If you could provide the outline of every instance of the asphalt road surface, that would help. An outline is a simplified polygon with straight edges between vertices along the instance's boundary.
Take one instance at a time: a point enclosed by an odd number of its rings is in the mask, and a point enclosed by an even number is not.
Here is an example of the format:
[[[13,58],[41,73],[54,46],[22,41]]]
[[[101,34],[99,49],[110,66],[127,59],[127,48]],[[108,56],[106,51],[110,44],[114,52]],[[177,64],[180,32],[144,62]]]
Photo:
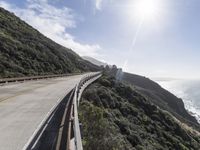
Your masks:
[[[0,86],[0,150],[22,150],[24,146],[28,141],[43,120],[48,114],[52,108],[72,90],[79,81],[83,75],[72,76],[52,79],[48,79],[33,81],[29,81],[22,83],[14,83],[2,86]]]

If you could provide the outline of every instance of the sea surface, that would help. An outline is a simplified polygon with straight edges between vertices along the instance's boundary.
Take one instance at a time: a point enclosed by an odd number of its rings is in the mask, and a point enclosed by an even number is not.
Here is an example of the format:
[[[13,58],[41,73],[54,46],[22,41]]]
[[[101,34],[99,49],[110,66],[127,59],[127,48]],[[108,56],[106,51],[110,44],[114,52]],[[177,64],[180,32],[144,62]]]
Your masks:
[[[184,104],[185,104],[185,108],[189,111],[189,113],[196,117],[197,120],[200,124],[200,80],[183,80],[170,79],[166,80],[153,80],[155,81],[161,85],[164,88],[183,100]]]

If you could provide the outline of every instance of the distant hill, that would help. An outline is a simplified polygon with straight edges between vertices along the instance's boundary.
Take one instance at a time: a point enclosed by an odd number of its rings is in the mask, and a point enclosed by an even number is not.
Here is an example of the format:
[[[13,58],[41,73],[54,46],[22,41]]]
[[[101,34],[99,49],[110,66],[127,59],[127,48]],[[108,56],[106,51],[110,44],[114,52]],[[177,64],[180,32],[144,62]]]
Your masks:
[[[188,113],[184,106],[182,99],[178,98],[174,95],[160,86],[160,85],[153,81],[145,77],[128,73],[124,73],[122,79],[123,82],[133,85],[137,91],[138,91],[155,104],[159,106],[161,108],[166,110],[170,112],[179,119],[184,118],[193,123],[197,124],[197,120],[192,116]]]
[[[108,64],[103,62],[102,62],[98,60],[88,56],[82,56],[82,58],[98,66],[104,66],[104,67]]]
[[[199,129],[199,124],[198,124],[196,119],[188,113],[184,106],[182,99],[178,98],[174,95],[160,86],[160,85],[153,81],[148,78],[141,76],[129,73],[124,72],[123,73],[121,69],[113,68],[111,70],[107,68],[107,72],[108,72],[114,76],[119,81],[129,85],[133,86],[136,91],[137,91],[153,103],[163,109],[169,112],[175,116],[175,117],[184,122],[191,125],[198,126]]]
[[[89,150],[199,150],[200,146],[200,133],[191,129],[179,122],[171,115],[169,113],[158,107],[147,97],[139,92],[134,87],[120,81],[115,78],[105,74],[100,79],[86,89],[83,94],[79,108],[79,117],[82,124],[83,148]],[[150,90],[152,85],[152,93],[157,90],[153,88],[155,86],[150,80],[146,87]],[[140,80],[140,81],[134,83],[140,85],[140,82],[147,79],[135,76],[132,78]],[[173,99],[176,103],[177,99]],[[185,108],[179,108],[183,110]]]
[[[12,13],[9,12],[2,8],[0,8],[0,78],[10,77],[29,76],[35,75],[54,74],[58,74],[76,72],[95,71],[99,69],[99,67],[83,59],[73,51],[58,44],[46,37],[16,16]]]

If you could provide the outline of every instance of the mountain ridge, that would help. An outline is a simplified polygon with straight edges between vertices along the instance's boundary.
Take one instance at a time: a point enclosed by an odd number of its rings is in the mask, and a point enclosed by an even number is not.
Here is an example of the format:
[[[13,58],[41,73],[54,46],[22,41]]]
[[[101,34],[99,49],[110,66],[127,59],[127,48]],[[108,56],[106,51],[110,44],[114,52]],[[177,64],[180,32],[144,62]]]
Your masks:
[[[179,150],[187,150],[191,149],[195,150],[199,150],[200,144],[200,136],[199,132],[193,129],[189,129],[181,123],[167,111],[159,108],[143,95],[138,92],[134,87],[120,81],[114,76],[110,76],[110,73],[104,73],[100,79],[88,87],[84,92],[80,102],[79,117],[82,124],[83,146],[84,149],[91,150],[95,149],[98,150],[159,150],[170,150],[174,149]]]
[[[153,81],[146,77],[129,73],[123,72],[120,68],[119,70],[116,66],[111,69],[107,68],[106,67],[105,71],[113,76],[119,81],[131,86],[133,86],[134,89],[145,97],[153,103],[163,109],[169,112],[175,116],[178,119],[188,124],[196,127],[199,129],[200,129],[199,125],[195,117],[191,116],[185,108],[184,104],[182,100],[183,99],[178,98],[174,95],[160,86],[159,84]]]
[[[170,112],[174,115],[180,119],[180,116],[182,116],[188,120],[196,124],[198,124],[197,119],[196,121],[195,117],[191,116],[185,108],[183,101],[181,98],[178,98],[174,95],[160,86],[159,84],[145,77],[140,76],[128,73],[124,73],[123,77],[122,78],[123,81],[132,85],[136,88],[136,90],[144,95],[154,103],[163,109],[165,109]],[[170,110],[171,109],[173,110]]]
[[[83,59],[78,55],[70,49],[64,47],[58,44],[52,40],[43,35],[38,31],[16,16],[8,11],[0,7],[0,69],[0,78],[13,77],[29,76],[36,75],[57,74],[77,72],[96,71],[100,69],[99,67]]]
[[[109,64],[106,63],[101,61],[100,61],[92,57],[88,56],[82,56],[82,58],[98,66],[102,66],[104,67]]]
[[[143,137],[145,139],[145,143],[150,146],[151,149],[155,148],[162,149],[162,143],[165,147],[169,146],[171,148],[186,150],[191,146],[196,150],[198,150],[200,139],[184,129],[167,114],[161,110],[165,110],[180,120],[199,129],[199,125],[195,120],[195,118],[188,114],[181,99],[179,99],[172,94],[161,87],[156,83],[145,77],[123,72],[115,66],[110,67],[106,66],[103,71],[104,76],[88,88],[83,96],[81,103],[84,109],[81,109],[80,116],[84,125],[87,128],[87,117],[93,117],[94,117],[93,123],[98,128],[102,120],[105,126],[101,127],[102,131],[108,132],[105,127],[114,127],[109,131],[120,136],[123,147],[129,149],[145,149],[146,145],[142,144]],[[98,71],[103,69],[83,59],[73,51],[58,44],[43,35],[29,25],[13,14],[0,7],[0,78],[38,75],[70,73],[75,72]],[[106,139],[107,133],[103,134],[92,129],[89,133],[93,132],[100,135]],[[114,144],[110,144],[103,148],[104,150],[110,146],[118,145],[115,140],[111,138],[111,140]],[[93,113],[89,113],[91,110],[97,113],[97,116],[93,116]],[[164,139],[158,139],[160,135]],[[103,119],[108,119],[105,123]],[[98,137],[96,142],[98,143],[98,139],[102,139]],[[91,118],[88,122],[91,123]]]

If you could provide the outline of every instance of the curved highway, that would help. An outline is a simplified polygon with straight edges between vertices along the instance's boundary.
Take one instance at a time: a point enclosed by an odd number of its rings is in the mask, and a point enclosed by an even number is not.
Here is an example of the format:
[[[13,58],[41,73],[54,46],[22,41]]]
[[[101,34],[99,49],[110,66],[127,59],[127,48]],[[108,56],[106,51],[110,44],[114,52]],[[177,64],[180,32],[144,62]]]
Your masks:
[[[0,150],[21,150],[29,140],[44,119],[55,105],[61,100],[71,91],[84,75],[74,75],[76,76],[71,76],[59,78],[39,80],[35,81],[30,81],[22,83],[18,83],[8,84],[0,87]]]

